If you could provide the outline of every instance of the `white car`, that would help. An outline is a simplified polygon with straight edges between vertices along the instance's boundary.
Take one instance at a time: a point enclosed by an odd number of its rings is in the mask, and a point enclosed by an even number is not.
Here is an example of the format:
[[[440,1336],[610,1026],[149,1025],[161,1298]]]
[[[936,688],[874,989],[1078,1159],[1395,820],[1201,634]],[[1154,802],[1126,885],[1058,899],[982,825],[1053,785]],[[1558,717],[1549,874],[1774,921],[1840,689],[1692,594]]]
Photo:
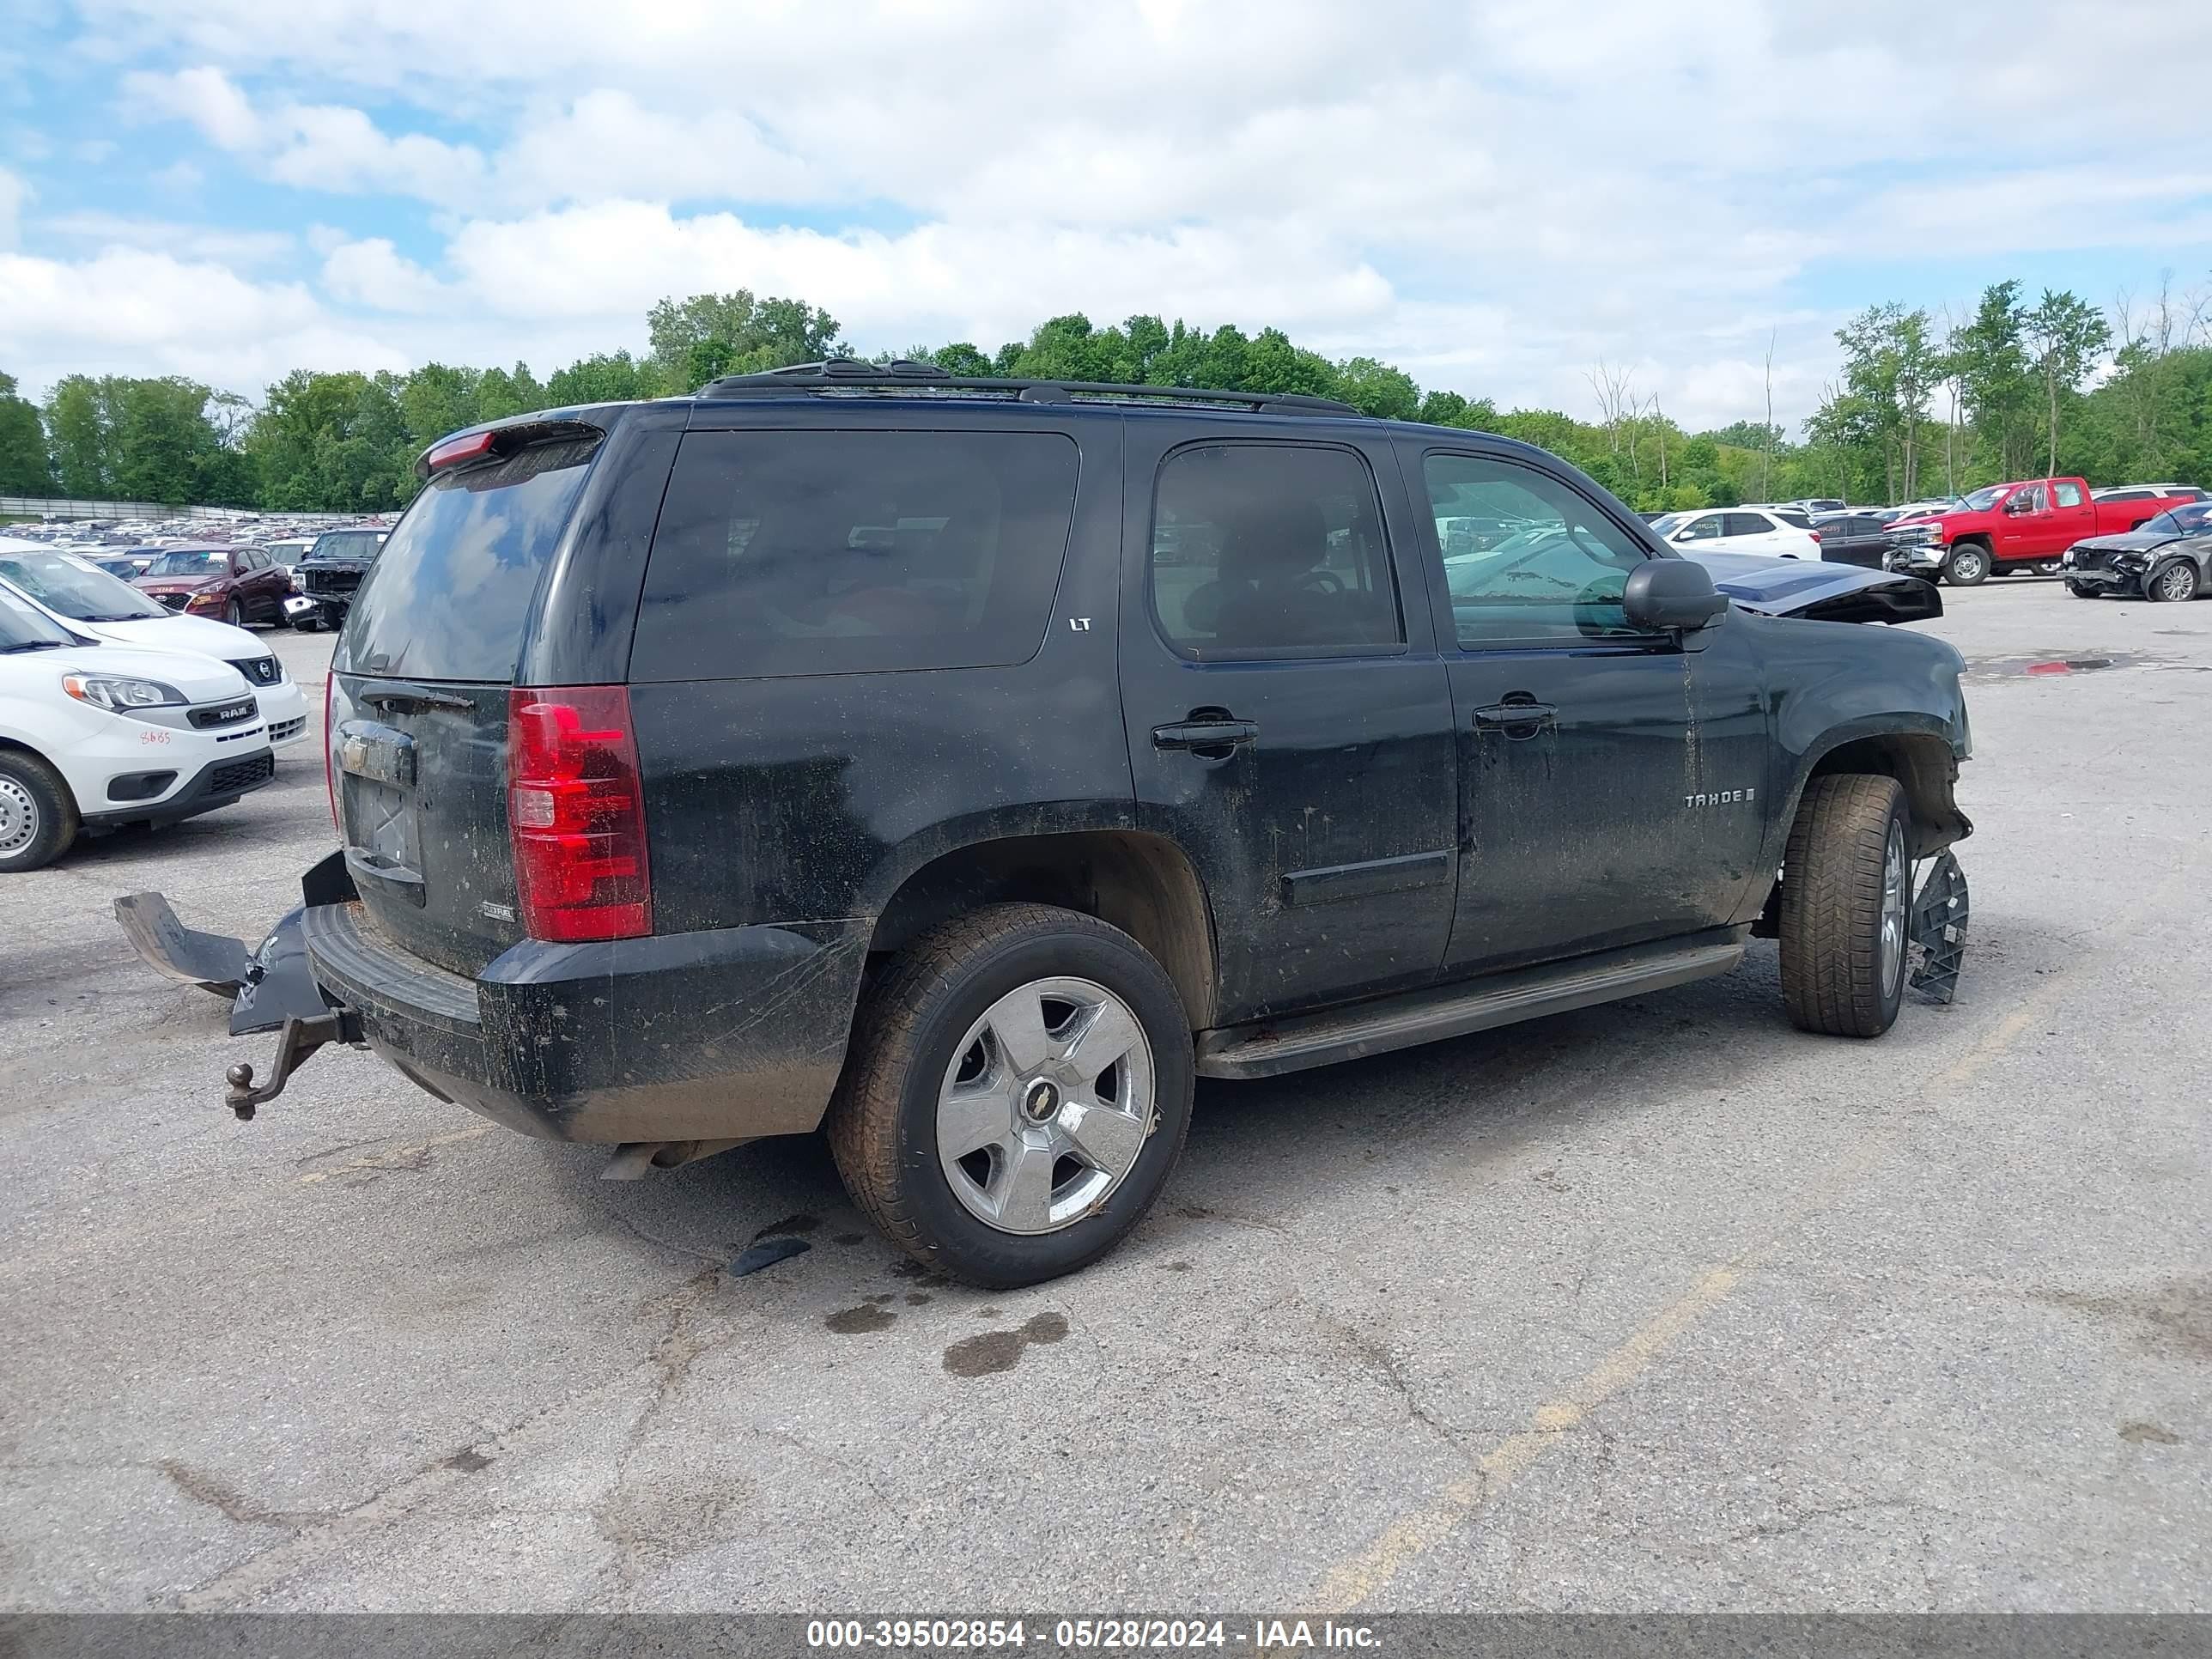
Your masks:
[[[258,545],[296,581],[298,567],[318,539],[315,535],[282,538],[262,542]]]
[[[257,699],[241,675],[227,663],[193,653],[140,650],[88,640],[14,592],[0,587],[0,874],[39,868],[65,851],[80,832],[143,823],[171,823],[222,806],[274,780],[276,764]]]
[[[77,557],[16,538],[0,537],[0,586],[29,602],[71,631],[126,647],[189,653],[220,659],[243,675],[256,694],[273,744],[282,747],[307,735],[307,700],[299,685],[286,674],[279,658],[246,629],[207,618],[171,612],[134,587]]]
[[[1760,555],[1785,558],[1817,560],[1821,556],[1817,534],[1791,524],[1768,509],[1739,507],[1669,514],[1652,522],[1651,529],[1664,539],[1692,551]]]

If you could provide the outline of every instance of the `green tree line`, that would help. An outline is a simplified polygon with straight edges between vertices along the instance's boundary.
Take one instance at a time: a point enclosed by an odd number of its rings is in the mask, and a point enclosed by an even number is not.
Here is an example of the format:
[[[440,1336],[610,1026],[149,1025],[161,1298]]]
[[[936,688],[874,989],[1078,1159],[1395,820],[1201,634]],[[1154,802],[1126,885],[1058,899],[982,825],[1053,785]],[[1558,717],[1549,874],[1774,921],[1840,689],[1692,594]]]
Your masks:
[[[1490,400],[1421,387],[1404,370],[1365,356],[1335,361],[1297,344],[1280,329],[1202,328],[1142,314],[1103,328],[1079,313],[1057,317],[988,353],[970,342],[916,345],[894,356],[934,362],[952,373],[1311,394],[1343,399],[1369,414],[1501,434],[1558,453],[1646,512],[1828,495],[1859,502],[1893,501],[2048,471],[2087,476],[2093,483],[2212,477],[2212,349],[2203,311],[2164,292],[2142,307],[2124,301],[2112,319],[2074,294],[2045,292],[2031,305],[2016,281],[1991,284],[1971,313],[1954,320],[1892,302],[1869,307],[1838,331],[1842,372],[1795,439],[1770,416],[1692,434],[1636,389],[1632,374],[1600,363],[1589,375],[1599,415],[1595,422],[1556,410],[1499,410]],[[835,356],[848,349],[836,320],[804,301],[738,292],[665,299],[648,313],[647,353],[593,354],[538,380],[526,363],[486,369],[428,363],[407,374],[295,371],[268,387],[258,404],[183,378],[64,377],[38,407],[0,373],[0,492],[297,510],[382,512],[403,507],[416,489],[412,462],[426,446],[454,429],[539,407],[682,394],[714,377]]]

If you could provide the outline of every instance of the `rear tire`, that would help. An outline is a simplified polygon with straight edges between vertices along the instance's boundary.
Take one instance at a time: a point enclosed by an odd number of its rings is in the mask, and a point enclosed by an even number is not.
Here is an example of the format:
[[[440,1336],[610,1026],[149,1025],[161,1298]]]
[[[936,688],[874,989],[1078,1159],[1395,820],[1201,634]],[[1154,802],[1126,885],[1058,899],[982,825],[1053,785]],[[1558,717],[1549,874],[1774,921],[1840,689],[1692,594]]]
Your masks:
[[[2186,558],[2174,560],[2149,575],[2143,583],[2146,595],[2154,602],[2181,603],[2196,599],[2203,586],[2197,566]]]
[[[1962,544],[1954,547],[1947,557],[1942,568],[1945,579],[1954,586],[1968,586],[1982,584],[1990,574],[1993,562],[1988,551],[1978,544]]]
[[[1027,903],[989,906],[934,928],[902,951],[863,1001],[842,1079],[827,1119],[831,1152],[852,1199],[901,1249],[933,1269],[988,1289],[1012,1289],[1079,1270],[1115,1246],[1150,1208],[1179,1157],[1189,1124],[1195,1070],[1189,1024],[1176,989],[1155,959],[1127,933],[1081,913]]]
[[[1788,841],[1779,915],[1782,987],[1790,1018],[1802,1030],[1870,1038],[1883,1034],[1896,1019],[1902,1001],[1911,889],[1906,799],[1897,781],[1882,775],[1838,775],[1814,779],[1802,799]]]
[[[81,824],[77,808],[66,781],[43,759],[25,750],[0,750],[0,874],[40,869],[72,845]]]

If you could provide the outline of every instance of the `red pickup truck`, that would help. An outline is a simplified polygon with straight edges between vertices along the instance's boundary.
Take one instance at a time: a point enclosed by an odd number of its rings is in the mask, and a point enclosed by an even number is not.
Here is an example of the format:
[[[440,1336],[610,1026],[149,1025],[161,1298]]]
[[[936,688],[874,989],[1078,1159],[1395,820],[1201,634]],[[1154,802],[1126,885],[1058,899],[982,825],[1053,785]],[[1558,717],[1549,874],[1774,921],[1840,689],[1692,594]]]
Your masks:
[[[2084,538],[2130,532],[2154,515],[2200,496],[2196,489],[2100,501],[2094,499],[2086,481],[2078,477],[2053,477],[1990,485],[1967,495],[1952,510],[1894,521],[1888,527],[1891,566],[1965,586],[1978,584],[1992,574],[2054,565],[2061,554]]]

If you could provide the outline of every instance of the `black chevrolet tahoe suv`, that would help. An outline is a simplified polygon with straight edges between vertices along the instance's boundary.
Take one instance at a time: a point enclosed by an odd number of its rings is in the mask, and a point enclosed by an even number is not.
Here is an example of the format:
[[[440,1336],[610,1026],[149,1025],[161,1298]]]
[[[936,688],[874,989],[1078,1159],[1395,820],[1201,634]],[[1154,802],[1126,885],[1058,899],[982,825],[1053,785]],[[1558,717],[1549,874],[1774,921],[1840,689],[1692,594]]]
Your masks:
[[[181,928],[155,895],[120,902],[149,961],[240,997],[233,1030],[283,1031],[273,1078],[232,1066],[230,1103],[247,1116],[323,1042],[364,1042],[422,1088],[530,1135],[618,1146],[611,1173],[643,1173],[757,1139],[824,1127],[852,1196],[906,1251],[953,1276],[1004,1287],[1075,1270],[1112,1247],[1155,1201],[1186,1139],[1196,1077],[1261,1078],[1675,985],[1729,969],[1754,932],[1778,936],[1787,1012],[1806,1030],[1870,1037],[1891,1025],[1906,986],[1908,931],[1956,957],[1965,890],[1951,857],[1934,922],[1913,912],[1911,872],[1970,832],[1953,791],[1969,741],[1958,653],[1933,637],[1808,616],[1885,617],[1881,574],[1777,563],[1844,604],[1796,615],[1741,570],[1736,605],[1588,477],[1534,447],[1296,397],[947,378],[925,367],[835,363],[714,382],[690,398],[558,410],[472,428],[427,451],[421,489],[358,592],[330,673],[326,744],[341,841],[260,954]]]

